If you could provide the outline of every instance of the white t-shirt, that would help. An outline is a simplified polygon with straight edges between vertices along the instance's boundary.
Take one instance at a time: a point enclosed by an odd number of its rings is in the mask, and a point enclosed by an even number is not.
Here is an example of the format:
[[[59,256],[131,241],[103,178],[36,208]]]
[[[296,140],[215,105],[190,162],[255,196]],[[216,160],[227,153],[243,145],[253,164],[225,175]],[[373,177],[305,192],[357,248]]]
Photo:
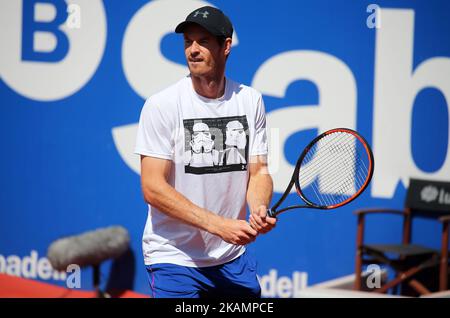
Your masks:
[[[220,99],[209,99],[198,95],[193,88],[191,77],[187,76],[168,88],[148,98],[143,107],[140,118],[135,151],[136,154],[172,160],[171,172],[168,180],[169,184],[195,204],[221,216],[234,219],[246,219],[246,193],[249,173],[247,167],[249,156],[264,155],[268,152],[267,145],[264,102],[260,93],[249,87],[226,78],[225,93]],[[219,237],[168,216],[149,204],[147,221],[143,236],[143,250],[145,264],[170,263],[193,267],[201,267],[219,265],[235,259],[245,251],[245,247],[227,243]]]

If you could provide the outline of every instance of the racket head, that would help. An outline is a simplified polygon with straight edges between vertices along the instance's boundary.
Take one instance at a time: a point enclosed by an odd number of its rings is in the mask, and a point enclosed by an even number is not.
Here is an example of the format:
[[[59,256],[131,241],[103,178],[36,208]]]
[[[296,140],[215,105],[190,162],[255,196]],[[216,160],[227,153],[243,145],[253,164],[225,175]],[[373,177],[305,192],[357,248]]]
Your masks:
[[[374,160],[372,151],[366,140],[355,131],[347,128],[334,128],[319,135],[308,144],[298,159],[294,172],[293,177],[297,193],[308,206],[319,209],[334,209],[349,203],[359,196],[367,187],[373,175],[374,167]]]

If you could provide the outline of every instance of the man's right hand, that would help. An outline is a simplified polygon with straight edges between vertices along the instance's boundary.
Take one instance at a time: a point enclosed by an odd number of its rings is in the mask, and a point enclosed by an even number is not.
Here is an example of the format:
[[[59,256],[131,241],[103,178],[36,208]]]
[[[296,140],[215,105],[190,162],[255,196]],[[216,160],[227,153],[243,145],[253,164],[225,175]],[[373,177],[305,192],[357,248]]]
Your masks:
[[[247,221],[243,220],[236,220],[232,219],[222,218],[222,222],[218,227],[218,234],[222,239],[228,243],[236,245],[245,245],[250,243],[254,241],[258,233],[255,229],[253,229]]]

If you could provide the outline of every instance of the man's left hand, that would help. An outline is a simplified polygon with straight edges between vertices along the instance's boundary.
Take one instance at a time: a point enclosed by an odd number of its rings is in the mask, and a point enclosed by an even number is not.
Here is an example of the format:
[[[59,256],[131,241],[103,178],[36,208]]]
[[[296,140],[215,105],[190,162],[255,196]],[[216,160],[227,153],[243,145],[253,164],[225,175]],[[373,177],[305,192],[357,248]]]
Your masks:
[[[249,221],[250,225],[256,230],[258,231],[258,233],[264,234],[268,232],[273,229],[276,225],[277,219],[272,217],[267,216],[267,207],[263,205],[261,205],[253,211],[251,211]]]

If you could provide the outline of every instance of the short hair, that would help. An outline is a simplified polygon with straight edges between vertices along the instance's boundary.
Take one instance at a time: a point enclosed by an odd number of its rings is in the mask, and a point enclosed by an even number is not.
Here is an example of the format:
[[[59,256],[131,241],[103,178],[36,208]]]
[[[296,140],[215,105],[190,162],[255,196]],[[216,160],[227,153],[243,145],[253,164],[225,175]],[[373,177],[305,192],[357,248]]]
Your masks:
[[[222,36],[216,36],[216,39],[220,47],[223,47],[224,44],[227,38],[228,37]],[[228,59],[229,55],[229,53],[226,57],[226,61]]]
[[[217,41],[219,45],[220,46],[222,47],[224,45],[226,38],[225,36],[216,36]]]

